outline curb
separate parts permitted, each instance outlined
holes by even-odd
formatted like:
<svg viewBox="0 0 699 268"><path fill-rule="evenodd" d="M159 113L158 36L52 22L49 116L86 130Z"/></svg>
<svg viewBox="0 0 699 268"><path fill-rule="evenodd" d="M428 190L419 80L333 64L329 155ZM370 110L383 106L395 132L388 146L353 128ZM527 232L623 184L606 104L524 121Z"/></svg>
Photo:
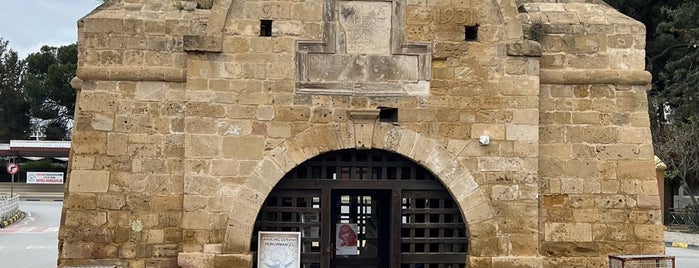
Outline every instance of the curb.
<svg viewBox="0 0 699 268"><path fill-rule="evenodd" d="M672 242L666 241L665 244L666 247L671 247L684 248L688 249L699 250L699 245L690 244L682 242Z"/></svg>
<svg viewBox="0 0 699 268"><path fill-rule="evenodd" d="M24 218L26 214L24 212L20 211L18 211L15 215L4 221L0 222L0 228L4 228L12 224L13 223L18 221Z"/></svg>

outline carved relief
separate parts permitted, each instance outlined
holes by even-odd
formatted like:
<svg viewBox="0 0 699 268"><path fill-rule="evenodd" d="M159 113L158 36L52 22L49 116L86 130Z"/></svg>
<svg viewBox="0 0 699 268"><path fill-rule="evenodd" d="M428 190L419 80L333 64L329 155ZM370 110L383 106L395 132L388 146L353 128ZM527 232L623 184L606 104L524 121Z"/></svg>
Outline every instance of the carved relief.
<svg viewBox="0 0 699 268"><path fill-rule="evenodd" d="M428 95L429 91L431 49L428 43L405 43L405 0L381 1L342 1L326 0L326 9L324 13L324 22L325 32L323 41L302 41L298 43L297 58L297 82L296 93L307 94L380 96Z"/></svg>
<svg viewBox="0 0 699 268"><path fill-rule="evenodd" d="M475 25L476 23L477 14L475 10L471 9L461 8L438 8L433 11L433 15L434 21L438 24L447 24L470 25Z"/></svg>
<svg viewBox="0 0 699 268"><path fill-rule="evenodd" d="M418 60L417 56L401 55L382 56L378 55L363 55L357 54L353 55L341 54L311 54L309 56L307 77L308 81L317 82L330 81L334 79L350 82L405 82L416 83L418 80L418 69L417 71Z"/></svg>
<svg viewBox="0 0 699 268"><path fill-rule="evenodd" d="M291 6L287 4L279 3L265 3L260 6L259 14L261 19L289 19L292 17L291 10Z"/></svg>
<svg viewBox="0 0 699 268"><path fill-rule="evenodd" d="M352 1L354 2L342 1L338 7L340 34L344 34L346 53L351 54L390 54L391 20L391 2L368 2Z"/></svg>

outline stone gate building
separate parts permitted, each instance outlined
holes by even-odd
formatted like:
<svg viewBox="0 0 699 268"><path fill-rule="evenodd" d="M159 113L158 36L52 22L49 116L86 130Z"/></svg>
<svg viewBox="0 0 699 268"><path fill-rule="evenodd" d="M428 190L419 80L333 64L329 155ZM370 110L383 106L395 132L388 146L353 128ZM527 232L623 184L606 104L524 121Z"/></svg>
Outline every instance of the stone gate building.
<svg viewBox="0 0 699 268"><path fill-rule="evenodd" d="M59 236L59 266L172 267L274 267L290 256L257 254L260 231L300 232L301 267L432 267L606 267L609 253L656 254L664 251L646 96L651 77L644 69L645 27L600 1L592 0L198 0L114 0L103 5L79 21L79 69L72 86L79 90L69 176ZM350 225L357 240L354 251L339 250L340 224ZM257 264L258 255L276 257Z"/></svg>

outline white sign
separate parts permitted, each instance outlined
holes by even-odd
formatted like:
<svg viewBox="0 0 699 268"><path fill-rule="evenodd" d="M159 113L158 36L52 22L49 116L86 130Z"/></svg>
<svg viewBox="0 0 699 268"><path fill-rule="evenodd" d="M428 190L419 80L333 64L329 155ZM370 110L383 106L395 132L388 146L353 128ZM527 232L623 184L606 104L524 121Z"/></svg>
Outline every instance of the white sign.
<svg viewBox="0 0 699 268"><path fill-rule="evenodd" d="M262 268L300 268L301 261L300 257L301 247L301 232L264 232L262 231L258 233L258 252L257 267Z"/></svg>
<svg viewBox="0 0 699 268"><path fill-rule="evenodd" d="M15 163L8 163L6 167L6 169L8 173L13 175L17 173L19 170L19 168L17 164Z"/></svg>
<svg viewBox="0 0 699 268"><path fill-rule="evenodd" d="M26 184L64 184L64 172L27 172L27 177Z"/></svg>
<svg viewBox="0 0 699 268"><path fill-rule="evenodd" d="M358 255L357 244L357 224L351 224L341 223L336 225L336 243L337 247L336 251L336 255Z"/></svg>

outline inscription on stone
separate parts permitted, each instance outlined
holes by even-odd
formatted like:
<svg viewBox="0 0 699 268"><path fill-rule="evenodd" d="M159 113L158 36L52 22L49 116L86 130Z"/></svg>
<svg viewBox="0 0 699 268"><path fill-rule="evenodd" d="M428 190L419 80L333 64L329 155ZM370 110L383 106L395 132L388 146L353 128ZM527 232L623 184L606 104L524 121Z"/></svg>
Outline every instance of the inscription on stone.
<svg viewBox="0 0 699 268"><path fill-rule="evenodd" d="M363 69L364 60L360 59L359 55L317 54L309 54L308 77L309 81L319 82L328 81L362 81L364 76Z"/></svg>
<svg viewBox="0 0 699 268"><path fill-rule="evenodd" d="M416 83L418 79L417 56L407 55L394 55L390 56L372 55L360 55L316 54L310 54L308 68L308 81L317 82L337 81L348 82L391 82Z"/></svg>
<svg viewBox="0 0 699 268"><path fill-rule="evenodd" d="M261 19L291 19L291 8L289 5L280 3L265 3L261 4L259 13Z"/></svg>
<svg viewBox="0 0 699 268"><path fill-rule="evenodd" d="M344 34L344 40L347 54L390 54L391 22L391 2L348 1L341 1L337 10L338 14L340 31Z"/></svg>
<svg viewBox="0 0 699 268"><path fill-rule="evenodd" d="M433 15L434 21L438 24L451 24L474 25L477 23L477 14L474 9L458 8L438 8L433 11Z"/></svg>

